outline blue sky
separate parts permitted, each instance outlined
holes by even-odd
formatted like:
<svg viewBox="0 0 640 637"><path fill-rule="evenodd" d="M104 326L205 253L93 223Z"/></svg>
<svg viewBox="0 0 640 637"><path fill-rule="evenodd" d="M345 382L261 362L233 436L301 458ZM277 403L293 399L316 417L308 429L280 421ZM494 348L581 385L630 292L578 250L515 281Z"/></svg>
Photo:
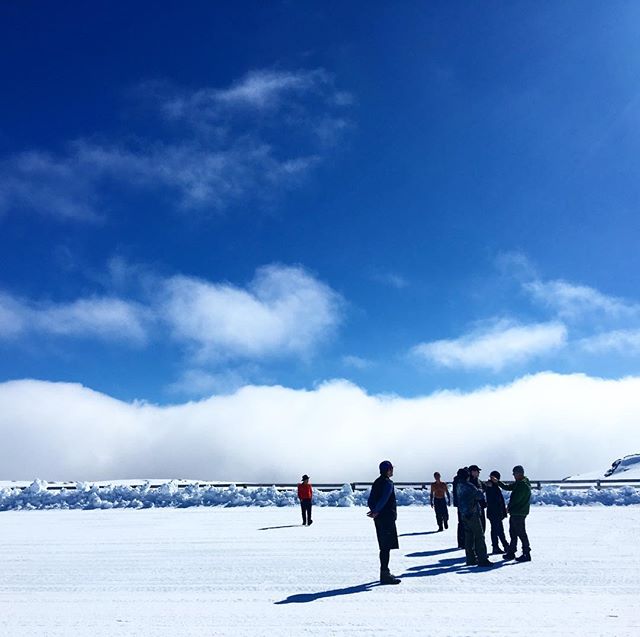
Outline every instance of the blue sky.
<svg viewBox="0 0 640 637"><path fill-rule="evenodd" d="M280 3L64 3L4 3L0 9L2 99L0 109L0 381L32 379L78 383L119 400L171 404L230 392L249 384L311 389L330 379L346 379L369 393L411 397L504 384L537 372L577 373L614 379L639 373L640 365L639 221L640 169L640 46L636 35L640 6L631 2L491 3Z"/></svg>

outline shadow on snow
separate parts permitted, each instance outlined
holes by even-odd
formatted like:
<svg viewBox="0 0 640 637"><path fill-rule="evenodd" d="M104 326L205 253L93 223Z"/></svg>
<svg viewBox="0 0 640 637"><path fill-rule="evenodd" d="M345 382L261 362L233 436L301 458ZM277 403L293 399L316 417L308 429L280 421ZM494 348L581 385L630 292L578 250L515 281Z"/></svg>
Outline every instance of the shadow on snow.
<svg viewBox="0 0 640 637"><path fill-rule="evenodd" d="M415 536L428 535L439 533L441 531L434 530L432 531L419 532L407 533L399 534L398 538L399 537Z"/></svg>
<svg viewBox="0 0 640 637"><path fill-rule="evenodd" d="M305 603L315 601L323 598L353 594L368 591L381 585L379 581L374 581L363 584L337 589L335 589L313 593L307 593L292 595L281 601L275 602L276 605L280 605L294 603Z"/></svg>
<svg viewBox="0 0 640 637"><path fill-rule="evenodd" d="M288 528L295 528L305 526L301 524L295 524L293 525L287 525L279 526L267 527L259 528L258 530L262 531L263 530L270 530Z"/></svg>

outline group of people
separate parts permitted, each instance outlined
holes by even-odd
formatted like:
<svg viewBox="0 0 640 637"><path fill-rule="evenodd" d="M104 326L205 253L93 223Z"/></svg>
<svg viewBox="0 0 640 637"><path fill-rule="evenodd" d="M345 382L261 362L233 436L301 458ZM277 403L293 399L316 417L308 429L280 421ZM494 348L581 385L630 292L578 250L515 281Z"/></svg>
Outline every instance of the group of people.
<svg viewBox="0 0 640 637"><path fill-rule="evenodd" d="M530 509L531 488L522 466L517 464L513 469L514 482L502 483L500 471L491 471L489 481L484 482L479 479L481 470L476 464L459 469L452 482L453 490L453 505L457 510L458 523L457 530L457 547L465 550L466 564L470 566L489 567L495 564L489 560L485 537L487 518L491 527L492 554L502 554L503 559L524 562L531 561L531 548L527 534L525 521ZM398 584L401 580L391 573L389 566L390 551L399 548L396 524L397 509L393 476L393 464L386 459L379 464L379 477L373 482L368 500L368 516L374 520L379 550L380 570L380 583L385 584ZM452 502L447 483L442 481L440 473L435 472L430 492L430 505L434 510L439 532L448 529L449 514L448 509ZM311 525L312 488L305 473L298 487L298 497L302 508L303 525ZM508 515L510 542L506 539L503 522ZM506 506L502 490L512 492ZM521 544L522 554L516 558L518 540Z"/></svg>

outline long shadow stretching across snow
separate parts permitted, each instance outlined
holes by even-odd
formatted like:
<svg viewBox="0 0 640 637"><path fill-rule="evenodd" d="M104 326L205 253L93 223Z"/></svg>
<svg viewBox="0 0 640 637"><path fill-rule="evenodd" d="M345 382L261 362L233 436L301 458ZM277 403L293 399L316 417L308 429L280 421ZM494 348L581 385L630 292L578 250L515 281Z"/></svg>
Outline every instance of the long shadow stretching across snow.
<svg viewBox="0 0 640 637"><path fill-rule="evenodd" d="M330 597L353 594L368 591L376 587L381 585L379 581L374 581L367 583L339 589L335 589L313 593L307 593L292 595L281 601L275 602L276 605L295 603L305 603L315 601L319 599Z"/></svg>
<svg viewBox="0 0 640 637"><path fill-rule="evenodd" d="M438 575L455 572L462 574L469 574L480 573L499 568L506 565L505 561L495 562L493 566L485 568L474 566L468 566L464 557L448 558L439 560L437 564L428 564L410 567L407 572L399 576L400 578L421 577L433 576Z"/></svg>
<svg viewBox="0 0 640 637"><path fill-rule="evenodd" d="M431 531L419 532L407 533L399 534L399 537L415 536L428 535L439 533L439 531L435 530Z"/></svg>
<svg viewBox="0 0 640 637"><path fill-rule="evenodd" d="M446 553L455 552L463 549L453 548L447 548L445 549L441 549L428 551L416 552L406 555L406 557L429 557Z"/></svg>
<svg viewBox="0 0 640 637"><path fill-rule="evenodd" d="M262 531L263 530L270 530L288 528L302 527L304 525L300 524L295 524L293 525L287 525L279 526L267 527L259 528L258 530Z"/></svg>

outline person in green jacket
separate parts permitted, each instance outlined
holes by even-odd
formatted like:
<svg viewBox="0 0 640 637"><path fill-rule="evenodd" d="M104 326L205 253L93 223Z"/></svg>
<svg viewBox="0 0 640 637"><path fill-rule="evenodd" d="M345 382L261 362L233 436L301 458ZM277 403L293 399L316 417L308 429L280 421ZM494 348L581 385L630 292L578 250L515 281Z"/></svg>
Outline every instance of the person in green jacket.
<svg viewBox="0 0 640 637"><path fill-rule="evenodd" d="M491 476L491 481L503 489L511 492L511 494L507 508L510 517L509 522L510 543L507 552L503 555L503 559L508 560L514 559L519 562L531 562L531 549L526 530L525 521L530 510L531 488L529 480L524 474L524 469L521 465L517 465L512 469L515 482L506 484L498 480L495 476ZM516 559L515 555L519 538L522 544L522 555Z"/></svg>

